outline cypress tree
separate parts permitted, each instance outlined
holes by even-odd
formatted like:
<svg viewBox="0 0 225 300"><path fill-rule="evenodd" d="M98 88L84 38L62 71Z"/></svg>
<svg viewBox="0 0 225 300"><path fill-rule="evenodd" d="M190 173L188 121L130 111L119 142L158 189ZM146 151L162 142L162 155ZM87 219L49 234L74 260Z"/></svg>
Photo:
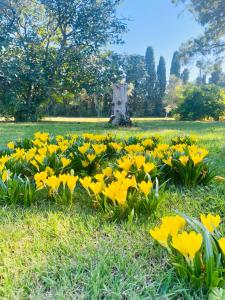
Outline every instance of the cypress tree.
<svg viewBox="0 0 225 300"><path fill-rule="evenodd" d="M164 57L161 56L159 62L157 69L157 96L155 106L155 110L154 114L157 116L161 116L163 112L163 99L165 95L166 87L166 65Z"/></svg>
<svg viewBox="0 0 225 300"><path fill-rule="evenodd" d="M145 60L147 74L146 83L147 94L145 106L145 115L149 116L154 114L155 107L156 89L156 72L155 65L154 52L152 47L148 47L146 51Z"/></svg>
<svg viewBox="0 0 225 300"><path fill-rule="evenodd" d="M166 86L166 65L164 57L161 56L159 62L157 69L158 86L158 91L159 95L163 98L165 96Z"/></svg>
<svg viewBox="0 0 225 300"><path fill-rule="evenodd" d="M179 52L177 51L175 51L173 55L172 61L171 64L170 75L173 75L177 77L178 78L182 77L181 76L180 71L181 73L181 66Z"/></svg>

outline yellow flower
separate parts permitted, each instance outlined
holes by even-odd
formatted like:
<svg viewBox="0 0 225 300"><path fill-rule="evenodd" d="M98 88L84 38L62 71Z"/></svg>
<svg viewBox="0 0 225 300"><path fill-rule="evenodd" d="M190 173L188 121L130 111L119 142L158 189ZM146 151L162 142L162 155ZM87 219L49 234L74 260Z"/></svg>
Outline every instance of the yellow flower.
<svg viewBox="0 0 225 300"><path fill-rule="evenodd" d="M142 167L145 162L145 157L143 156L135 156L134 159L134 161L136 165L138 170Z"/></svg>
<svg viewBox="0 0 225 300"><path fill-rule="evenodd" d="M45 157L45 155L41 155L37 154L38 155L34 155L36 156L34 157L36 161L40 164L43 164Z"/></svg>
<svg viewBox="0 0 225 300"><path fill-rule="evenodd" d="M36 163L36 159L35 161L34 159L29 162L32 164L35 168L36 166L36 168L39 172L39 166L37 162Z"/></svg>
<svg viewBox="0 0 225 300"><path fill-rule="evenodd" d="M119 151L117 152L121 151L122 147L120 144L113 142L112 141L109 145L116 151Z"/></svg>
<svg viewBox="0 0 225 300"><path fill-rule="evenodd" d="M163 160L163 162L167 165L172 167L172 157L170 157L168 158Z"/></svg>
<svg viewBox="0 0 225 300"><path fill-rule="evenodd" d="M155 165L154 163L144 163L143 165L144 171L145 173L149 173L153 170L154 170L156 166Z"/></svg>
<svg viewBox="0 0 225 300"><path fill-rule="evenodd" d="M61 158L61 162L63 166L63 168L67 167L71 162L71 160L67 158L63 157Z"/></svg>
<svg viewBox="0 0 225 300"><path fill-rule="evenodd" d="M120 168L128 172L130 169L133 163L133 161L128 157L123 157L117 161Z"/></svg>
<svg viewBox="0 0 225 300"><path fill-rule="evenodd" d="M188 261L193 261L194 258L196 253L200 250L202 243L202 239L203 241L202 235L193 231L192 231L189 233L185 231L176 235L172 236L172 244L171 242L172 247L179 251Z"/></svg>
<svg viewBox="0 0 225 300"><path fill-rule="evenodd" d="M191 156L192 162L193 160L194 166L195 166L201 162L202 162L203 158L201 155L197 154L192 154Z"/></svg>
<svg viewBox="0 0 225 300"><path fill-rule="evenodd" d="M9 142L7 145L8 148L10 149L14 149L15 147L15 146L14 142Z"/></svg>
<svg viewBox="0 0 225 300"><path fill-rule="evenodd" d="M201 214L200 217L202 223L208 230L209 231L212 233L219 225L221 221L221 219L219 215L213 216L212 214L208 214L207 216L203 214Z"/></svg>
<svg viewBox="0 0 225 300"><path fill-rule="evenodd" d="M140 190L143 192L146 197L148 196L152 189L153 184L152 183L151 181L147 181L149 182L142 181L142 182L138 184L140 185L138 185Z"/></svg>
<svg viewBox="0 0 225 300"><path fill-rule="evenodd" d="M167 244L169 233L168 229L163 226L159 226L161 227L155 227L155 228L150 230L150 235L151 235L153 239L157 240L162 246L168 248L168 242Z"/></svg>
<svg viewBox="0 0 225 300"><path fill-rule="evenodd" d="M67 185L72 195L72 193L73 193L76 186L77 180L78 180L78 176L74 176L70 175L68 176L67 177Z"/></svg>
<svg viewBox="0 0 225 300"><path fill-rule="evenodd" d="M127 172L123 170L122 172L118 171L114 171L113 176L114 174L114 176L118 181L122 181L126 178L127 174Z"/></svg>
<svg viewBox="0 0 225 300"><path fill-rule="evenodd" d="M97 181L101 182L104 181L104 176L105 178L104 174L97 174L93 177L96 177L94 178L98 180Z"/></svg>
<svg viewBox="0 0 225 300"><path fill-rule="evenodd" d="M116 189L114 187L115 183L113 181L113 183L109 185L109 186L104 189L103 194L114 202L115 202L116 196Z"/></svg>
<svg viewBox="0 0 225 300"><path fill-rule="evenodd" d="M121 206L125 206L127 197L127 190L125 189L120 189L116 194L116 199L117 203Z"/></svg>
<svg viewBox="0 0 225 300"><path fill-rule="evenodd" d="M111 177L112 176L112 172L113 172L111 167L106 167L106 168L102 170L102 174L103 173L105 177Z"/></svg>
<svg viewBox="0 0 225 300"><path fill-rule="evenodd" d="M4 170L2 174L2 181L5 182L9 180L10 178L11 173L10 172L9 170Z"/></svg>
<svg viewBox="0 0 225 300"><path fill-rule="evenodd" d="M79 180L82 186L87 190L88 190L90 185L92 181L91 177L87 177L89 176L85 177L82 179L80 178Z"/></svg>
<svg viewBox="0 0 225 300"><path fill-rule="evenodd" d="M103 186L102 182L98 182L94 183L96 182L91 182L89 186L93 193L96 195L100 194L102 192Z"/></svg>
<svg viewBox="0 0 225 300"><path fill-rule="evenodd" d="M188 162L189 161L189 157L187 156L181 156L180 155L179 160L181 163L181 164L185 166Z"/></svg>
<svg viewBox="0 0 225 300"><path fill-rule="evenodd" d="M179 230L183 229L186 223L186 220L182 217L178 215L174 216L166 216L162 218L162 226L166 228L169 232L170 235L176 235L179 231Z"/></svg>
<svg viewBox="0 0 225 300"><path fill-rule="evenodd" d="M44 186L46 180L48 176L48 172L46 171L42 171L44 172L37 173L34 175L34 179L36 184L37 189L41 189L45 187Z"/></svg>
<svg viewBox="0 0 225 300"><path fill-rule="evenodd" d="M125 147L125 150L129 153L137 153L142 152L144 151L144 147L139 144L133 144L135 145L130 145Z"/></svg>
<svg viewBox="0 0 225 300"><path fill-rule="evenodd" d="M90 162L93 162L95 160L96 156L95 154L88 154L87 157Z"/></svg>
<svg viewBox="0 0 225 300"><path fill-rule="evenodd" d="M47 166L45 169L45 171L47 171L48 175L51 175L49 176L54 175L55 172L54 171L51 167Z"/></svg>
<svg viewBox="0 0 225 300"><path fill-rule="evenodd" d="M99 155L106 151L107 147L106 145L102 144L96 144L92 145L92 146L94 150L96 155Z"/></svg>
<svg viewBox="0 0 225 300"><path fill-rule="evenodd" d="M151 139L147 139L143 141L142 140L142 145L145 147L151 146L150 147L153 145L153 141Z"/></svg>
<svg viewBox="0 0 225 300"><path fill-rule="evenodd" d="M59 178L62 183L64 188L65 188L67 182L68 176L68 175L71 176L68 174L61 174L60 173Z"/></svg>
<svg viewBox="0 0 225 300"><path fill-rule="evenodd" d="M51 154L57 151L59 148L57 145L52 144L48 146L48 152Z"/></svg>
<svg viewBox="0 0 225 300"><path fill-rule="evenodd" d="M89 162L85 160L83 162L82 160L82 165L85 169L89 164Z"/></svg>
<svg viewBox="0 0 225 300"><path fill-rule="evenodd" d="M55 192L55 193L57 192L60 185L61 181L59 178L54 175L49 177L48 177L45 182L48 187L49 187L51 192Z"/></svg>
<svg viewBox="0 0 225 300"><path fill-rule="evenodd" d="M83 154L85 154L90 147L90 144L89 143L86 143L82 146L78 147L78 150Z"/></svg>
<svg viewBox="0 0 225 300"><path fill-rule="evenodd" d="M158 144L157 149L159 151L167 151L169 149L169 145L167 144Z"/></svg>
<svg viewBox="0 0 225 300"><path fill-rule="evenodd" d="M223 237L219 239L218 242L221 249L224 255L225 255L225 238Z"/></svg>

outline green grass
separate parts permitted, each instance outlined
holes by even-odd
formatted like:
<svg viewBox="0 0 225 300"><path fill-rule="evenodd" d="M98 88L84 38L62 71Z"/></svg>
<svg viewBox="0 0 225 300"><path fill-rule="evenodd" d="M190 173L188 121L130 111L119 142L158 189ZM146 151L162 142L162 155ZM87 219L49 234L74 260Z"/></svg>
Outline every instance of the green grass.
<svg viewBox="0 0 225 300"><path fill-rule="evenodd" d="M106 221L101 213L84 208L80 203L80 199L76 199L76 203L73 208L52 205L27 208L19 207L0 207L0 299L127 299L206 299L201 291L194 291L187 285L182 284L168 263L165 252L153 242L148 233L150 227L154 225L162 215L170 214L177 210L196 216L201 212L219 213L225 218L225 182L215 181L208 187L201 187L191 190L180 189L173 187L165 193L165 200L160 207L156 215L147 220L138 220L133 225L124 223L120 224ZM0 146L11 140L32 136L35 131L47 131L53 134L92 132L106 133L113 132L120 136L128 136L141 133L146 135L160 134L166 140L179 134L194 134L200 139L198 143L209 149L211 159L217 174L225 177L225 123L182 122L155 120L137 120L134 128L118 129L110 128L104 121L95 123L91 122L72 123L68 122L44 122L36 124L22 124L4 123L0 124Z"/></svg>

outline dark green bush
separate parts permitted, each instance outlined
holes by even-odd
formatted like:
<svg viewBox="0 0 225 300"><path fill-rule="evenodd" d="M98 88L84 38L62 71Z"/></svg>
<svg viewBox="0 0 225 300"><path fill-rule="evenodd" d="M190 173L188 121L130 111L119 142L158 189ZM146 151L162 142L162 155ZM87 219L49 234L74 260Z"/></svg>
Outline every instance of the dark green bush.
<svg viewBox="0 0 225 300"><path fill-rule="evenodd" d="M222 116L224 116L225 112L225 90L217 86L213 85L205 85L201 86L189 86L183 91L182 96L182 101L174 113L178 114L181 120L198 120L210 118L217 120Z"/></svg>

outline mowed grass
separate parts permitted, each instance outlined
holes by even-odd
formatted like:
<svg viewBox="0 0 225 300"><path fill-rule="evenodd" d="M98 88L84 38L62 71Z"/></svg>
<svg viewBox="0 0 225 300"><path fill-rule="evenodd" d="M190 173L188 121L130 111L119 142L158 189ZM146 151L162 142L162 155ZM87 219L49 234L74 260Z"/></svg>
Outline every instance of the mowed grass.
<svg viewBox="0 0 225 300"><path fill-rule="evenodd" d="M85 206L85 199L75 199L75 205L71 208L47 204L41 204L29 208L19 207L0 207L0 299L128 299L206 299L203 291L194 291L187 285L183 284L169 264L165 251L153 242L148 233L149 229L156 224L161 216L168 214L173 214L175 210L181 211L197 217L200 212L220 213L221 217L225 217L225 181L215 180L210 186L193 189L183 189L172 187L165 192L164 200L156 214L148 219L139 219L132 224L124 223L115 223L105 220L103 214ZM218 176L225 177L225 123L183 122L178 122L170 120L135 120L134 127L123 129L111 128L104 120L100 122L92 119L91 122L43 122L35 124L24 124L4 123L0 124L0 146L3 147L6 142L20 138L31 137L35 131L45 131L56 134L91 132L105 133L110 132L120 136L130 136L136 134L150 135L159 134L165 142L173 136L184 134L193 134L197 136L199 144L209 149L212 163Z"/></svg>

